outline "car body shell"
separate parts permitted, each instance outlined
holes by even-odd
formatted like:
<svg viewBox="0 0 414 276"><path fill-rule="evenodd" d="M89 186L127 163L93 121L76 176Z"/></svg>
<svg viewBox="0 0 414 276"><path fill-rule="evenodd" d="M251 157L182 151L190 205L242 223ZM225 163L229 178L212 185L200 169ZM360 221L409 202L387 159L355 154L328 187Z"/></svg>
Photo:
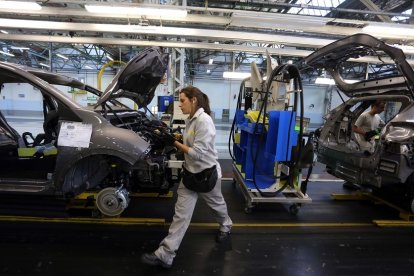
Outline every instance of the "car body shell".
<svg viewBox="0 0 414 276"><path fill-rule="evenodd" d="M135 100L140 107L145 107L152 99L156 87L163 76L167 67L168 57L160 48L154 47L145 50L131 60L116 76L108 89L104 93L75 79L57 74L10 63L0 62L0 83L27 83L41 91L44 103L45 134L49 128L54 130L55 136L51 144L57 148L57 154L50 156L37 155L20 157L17 150L22 147L20 134L11 127L4 116L0 114L0 184L0 192L12 192L58 194L66 196L74 196L86 190L123 186L130 190L150 189L156 191L167 191L175 182L171 175L171 170L164 165L169 158L161 139L156 136L157 131L168 131L167 127L146 113L131 109L115 100L119 97L125 97ZM86 124L93 128L88 147L59 146L59 129L63 122L72 122ZM87 91L100 97L98 104L93 107L83 107L64 95L53 85L63 85Z"/></svg>
<svg viewBox="0 0 414 276"><path fill-rule="evenodd" d="M405 198L413 207L414 191L414 107L413 99L414 73L402 51L366 34L357 34L334 42L324 47L305 58L306 64L315 68L323 69L330 73L334 79L338 90L350 98L327 113L323 126L317 132L315 142L318 161L326 165L327 171L333 175L347 181L372 188L376 190L385 191L392 187L399 187L403 192ZM359 115L366 111L375 100L383 100L387 102L387 108L394 109L391 113L376 142L376 146L373 152L361 151L356 143L355 134L352 129ZM340 72L343 65L351 59L366 56L371 56L376 54L387 55L390 60L394 62L398 75L386 76L359 81L351 84L346 82L342 77Z"/></svg>

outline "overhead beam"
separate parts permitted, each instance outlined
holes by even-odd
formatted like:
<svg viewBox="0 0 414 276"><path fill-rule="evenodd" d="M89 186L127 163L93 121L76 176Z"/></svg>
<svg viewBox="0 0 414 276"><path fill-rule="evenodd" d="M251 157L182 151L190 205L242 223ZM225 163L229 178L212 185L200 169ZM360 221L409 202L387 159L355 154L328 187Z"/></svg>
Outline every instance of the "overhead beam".
<svg viewBox="0 0 414 276"><path fill-rule="evenodd" d="M183 18L176 18L176 19L169 17L165 18L161 16L149 15L144 16L140 15L128 14L129 15L121 14L108 14L90 13L83 9L71 8L44 7L40 10L29 11L27 10L16 11L10 10L0 10L0 14L18 14L30 16L35 16L33 15L49 17L52 16L57 18L61 17L62 18L72 17L85 18L91 20L100 18L104 20L113 19L118 19L124 22L128 22L132 19L142 19L157 20L161 22L176 21L190 23L208 24L221 25L225 25L229 24L231 20L229 15L228 17L220 15L220 16L197 14L189 14Z"/></svg>
<svg viewBox="0 0 414 276"><path fill-rule="evenodd" d="M169 48L208 49L223 52L243 52L261 54L266 54L293 57L305 57L312 53L313 51L295 49L290 47L280 48L263 47L242 45L243 44L220 44L200 42L161 41L138 40L128 39L109 38L91 37L66 37L56 36L34 35L27 35L5 34L0 34L0 40L36 42L72 43L87 44L118 45L138 46L142 47L157 46ZM394 63L390 58L383 58L380 60L374 57L363 57L365 58L354 59L350 59L350 61L370 63L375 64L379 63L390 64ZM323 40L327 43L321 46L321 47L334 41L335 40ZM414 60L408 60L409 64L414 65Z"/></svg>
<svg viewBox="0 0 414 276"><path fill-rule="evenodd" d="M225 28L234 27L249 28L267 30L284 30L298 32L308 32L316 34L348 36L361 31L361 27L370 23L368 21L301 15L250 11L246 10L239 10L193 7L185 7L189 10L193 10L201 14L189 14L184 18L165 18L158 16L150 15L143 17L139 15L111 14L100 14L90 13L83 9L79 8L70 8L44 7L38 11L29 11L21 10L17 11L5 10L0 10L0 14L8 14L32 19L35 17L44 20L48 20L51 18L61 19L66 22L68 18L77 18L84 21L94 21L101 20L106 22L110 19L133 27L139 19L144 19L152 20L155 25L165 26L172 22L175 24L185 25L192 24L203 25L205 30L207 24L209 30L212 26L216 28L221 26ZM383 38L397 39L405 39L406 37L385 35ZM339 23L343 26L337 26L328 23ZM90 23L82 22L83 26ZM343 27L345 25L354 27ZM393 22L393 26L398 25Z"/></svg>
<svg viewBox="0 0 414 276"><path fill-rule="evenodd" d="M374 3L370 0L360 0L361 3L366 6L369 10L374 11L381 12L381 9ZM392 22L392 21L389 16L382 15L380 14L375 15L382 21L384 22L388 22L388 23Z"/></svg>
<svg viewBox="0 0 414 276"><path fill-rule="evenodd" d="M15 29L19 28L32 30L53 31L73 31L82 33L89 32L97 32L129 35L132 34L138 34L158 36L180 37L184 37L196 39L213 39L223 41L239 41L281 44L304 47L320 47L334 41L326 39L318 39L300 36L278 35L261 33L215 30L202 29L155 26L122 25L120 24L90 24L67 22L27 20L13 19L0 19L0 28L8 28Z"/></svg>

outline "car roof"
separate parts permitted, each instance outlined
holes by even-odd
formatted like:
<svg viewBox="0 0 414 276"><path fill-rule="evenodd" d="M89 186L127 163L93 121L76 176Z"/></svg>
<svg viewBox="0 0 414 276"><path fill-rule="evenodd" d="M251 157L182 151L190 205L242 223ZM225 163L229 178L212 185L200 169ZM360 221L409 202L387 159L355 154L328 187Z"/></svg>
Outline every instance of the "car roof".
<svg viewBox="0 0 414 276"><path fill-rule="evenodd" d="M330 73L334 79L337 87L349 97L373 95L386 93L392 91L401 91L402 94L409 94L412 98L414 89L414 71L407 61L405 55L401 49L393 47L374 37L366 34L357 34L338 40L325 46L311 54L305 58L305 63L311 67L324 69ZM367 80L363 80L353 83L348 83L343 80L340 74L340 69L344 63L354 58L359 58L365 56L379 56L385 54L393 61L400 73L400 76L382 77Z"/></svg>
<svg viewBox="0 0 414 276"><path fill-rule="evenodd" d="M18 64L11 63L5 62L0 62L0 63L9 67L16 67L27 72L32 74L49 83L55 85L63 85L72 87L80 89L85 89L85 84L74 78L59 74L47 71ZM6 74L0 74L0 83L13 83L20 82L21 80L12 75Z"/></svg>

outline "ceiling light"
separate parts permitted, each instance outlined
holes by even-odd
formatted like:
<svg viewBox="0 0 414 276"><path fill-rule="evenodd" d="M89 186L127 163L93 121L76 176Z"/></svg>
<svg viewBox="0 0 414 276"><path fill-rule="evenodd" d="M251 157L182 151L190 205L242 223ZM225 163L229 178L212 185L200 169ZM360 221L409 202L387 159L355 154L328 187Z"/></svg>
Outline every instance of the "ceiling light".
<svg viewBox="0 0 414 276"><path fill-rule="evenodd" d="M236 72L226 71L228 72L223 72L223 78L232 79L243 79L247 78L251 76L251 73L243 72Z"/></svg>
<svg viewBox="0 0 414 276"><path fill-rule="evenodd" d="M0 1L0 9L17 10L41 10L42 8L40 5L34 2L30 2L12 1Z"/></svg>
<svg viewBox="0 0 414 276"><path fill-rule="evenodd" d="M56 56L61 57L63 59L68 60L69 58L61 54L57 53Z"/></svg>
<svg viewBox="0 0 414 276"><path fill-rule="evenodd" d="M206 71L207 74L210 74L211 72L210 68L209 70L208 68Z"/></svg>
<svg viewBox="0 0 414 276"><path fill-rule="evenodd" d="M408 25L395 24L395 26L391 26L387 25L388 26L378 25L368 25L366 26L361 30L365 33L370 34L374 36L381 37L413 37L413 33L414 29L407 26ZM401 26L406 26L404 27Z"/></svg>
<svg viewBox="0 0 414 276"><path fill-rule="evenodd" d="M30 50L30 48L28 47L24 47L14 46L9 47L12 49L19 50Z"/></svg>
<svg viewBox="0 0 414 276"><path fill-rule="evenodd" d="M88 12L93 13L113 14L134 15L142 15L162 17L187 17L187 10L183 9L156 8L142 7L118 6L105 6L89 5L85 5L85 8Z"/></svg>
<svg viewBox="0 0 414 276"><path fill-rule="evenodd" d="M328 85L335 85L335 83L334 79L321 77L318 77L317 79L316 77L315 84Z"/></svg>
<svg viewBox="0 0 414 276"><path fill-rule="evenodd" d="M1 54L13 57L16 55L13 54L8 52L0 51L0 55Z"/></svg>
<svg viewBox="0 0 414 276"><path fill-rule="evenodd" d="M39 63L39 65L43 65L42 66L50 68L50 66L46 64L43 63Z"/></svg>
<svg viewBox="0 0 414 276"><path fill-rule="evenodd" d="M114 61L114 60L111 56L107 55L106 54L107 59L112 60L110 61Z"/></svg>
<svg viewBox="0 0 414 276"><path fill-rule="evenodd" d="M0 32L4 34L8 34L8 32L4 30L0 30Z"/></svg>
<svg viewBox="0 0 414 276"><path fill-rule="evenodd" d="M209 59L209 65L212 65L213 63L213 59L211 59L213 58Z"/></svg>
<svg viewBox="0 0 414 276"><path fill-rule="evenodd" d="M264 28L286 30L297 31L301 32L303 28L314 27L323 27L328 22L333 19L323 17L286 14L262 12L247 13L244 11L236 11L232 13L231 20L231 26L246 27L259 27Z"/></svg>
<svg viewBox="0 0 414 276"><path fill-rule="evenodd" d="M323 77L319 77L315 79L315 84L328 85L334 85L336 84L334 80L334 79ZM348 84L359 82L359 80L342 80L346 83L350 83Z"/></svg>

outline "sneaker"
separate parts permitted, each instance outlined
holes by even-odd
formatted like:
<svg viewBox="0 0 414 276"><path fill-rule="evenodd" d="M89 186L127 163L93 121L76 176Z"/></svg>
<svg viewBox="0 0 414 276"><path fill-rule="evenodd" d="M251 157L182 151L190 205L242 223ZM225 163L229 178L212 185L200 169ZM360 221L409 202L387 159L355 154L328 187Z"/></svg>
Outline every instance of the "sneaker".
<svg viewBox="0 0 414 276"><path fill-rule="evenodd" d="M216 236L216 242L218 243L222 243L230 239L230 232L227 232L219 231Z"/></svg>
<svg viewBox="0 0 414 276"><path fill-rule="evenodd" d="M146 253L141 256L141 261L145 264L152 266L160 266L164 268L171 268L172 266L172 264L168 264L164 262L160 259L153 253Z"/></svg>

